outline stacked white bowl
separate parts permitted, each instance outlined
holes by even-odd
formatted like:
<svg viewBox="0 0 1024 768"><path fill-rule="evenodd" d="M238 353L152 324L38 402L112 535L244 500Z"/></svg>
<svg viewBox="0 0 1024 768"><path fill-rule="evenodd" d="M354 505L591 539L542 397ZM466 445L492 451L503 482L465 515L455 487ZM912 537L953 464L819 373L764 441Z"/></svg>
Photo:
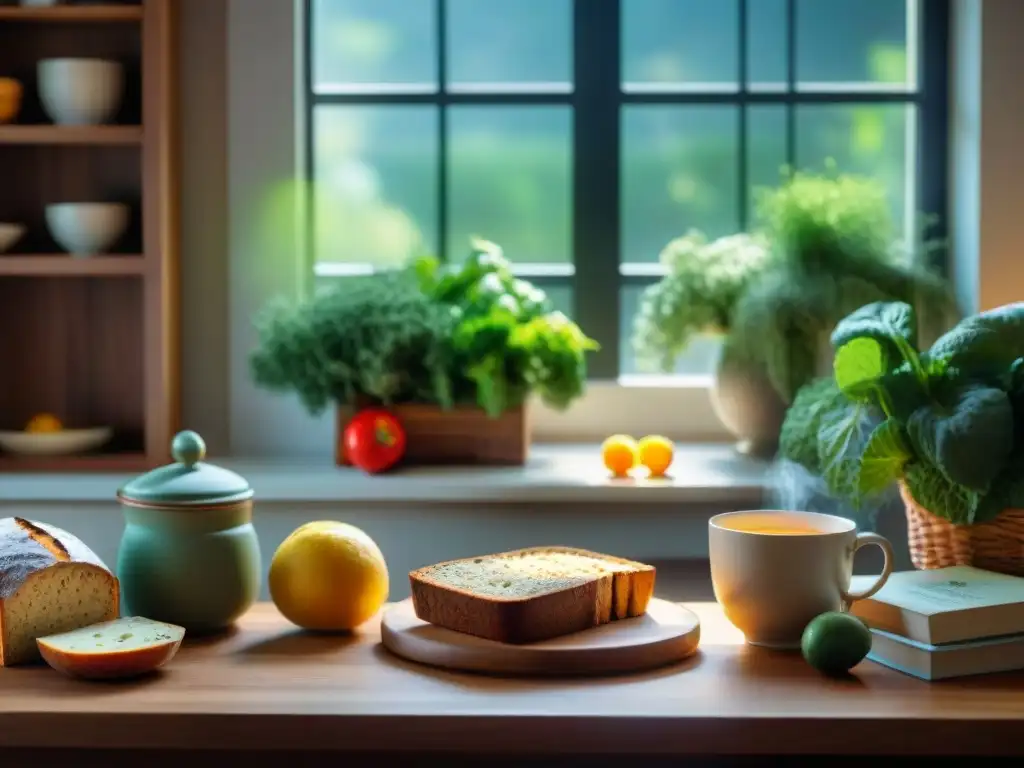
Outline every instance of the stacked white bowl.
<svg viewBox="0 0 1024 768"><path fill-rule="evenodd" d="M119 62L101 59L73 58L44 59L37 64L37 74L39 94L42 105L48 116L58 125L98 125L108 122L116 113L120 106L124 90L124 68Z"/></svg>
<svg viewBox="0 0 1024 768"><path fill-rule="evenodd" d="M45 217L48 229L54 240L64 249L75 256L88 256L101 254L107 252L125 232L129 218L129 210L127 205L116 203L63 203L46 206Z"/></svg>

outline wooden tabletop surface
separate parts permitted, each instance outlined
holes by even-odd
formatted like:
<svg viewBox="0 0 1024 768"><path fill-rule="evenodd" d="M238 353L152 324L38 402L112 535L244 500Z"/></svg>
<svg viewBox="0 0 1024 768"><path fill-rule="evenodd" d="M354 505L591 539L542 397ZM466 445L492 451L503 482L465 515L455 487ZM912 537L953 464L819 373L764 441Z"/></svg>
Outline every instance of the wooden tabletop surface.
<svg viewBox="0 0 1024 768"><path fill-rule="evenodd" d="M810 754L1024 754L1024 673L928 684L865 661L850 680L827 680L808 668L798 655L746 647L714 603L689 604L702 619L701 652L682 665L629 677L577 680L498 679L439 671L398 660L380 648L376 622L351 637L318 636L297 632L269 605L258 605L229 637L190 641L161 675L128 683L89 683L68 679L45 667L0 668L0 749L18 747L160 749L164 748L289 749L365 751L394 750L495 753Z"/></svg>

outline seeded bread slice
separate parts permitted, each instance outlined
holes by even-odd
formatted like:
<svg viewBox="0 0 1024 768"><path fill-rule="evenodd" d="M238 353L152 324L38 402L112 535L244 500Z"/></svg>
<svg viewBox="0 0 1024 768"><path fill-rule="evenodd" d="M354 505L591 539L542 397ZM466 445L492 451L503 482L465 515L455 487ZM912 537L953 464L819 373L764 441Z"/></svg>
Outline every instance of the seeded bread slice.
<svg viewBox="0 0 1024 768"><path fill-rule="evenodd" d="M580 631L615 620L643 615L654 590L655 568L641 563L579 549L563 547L541 547L445 562L410 572L411 591L415 613L423 621L449 629L501 642L517 644L534 642Z"/></svg>

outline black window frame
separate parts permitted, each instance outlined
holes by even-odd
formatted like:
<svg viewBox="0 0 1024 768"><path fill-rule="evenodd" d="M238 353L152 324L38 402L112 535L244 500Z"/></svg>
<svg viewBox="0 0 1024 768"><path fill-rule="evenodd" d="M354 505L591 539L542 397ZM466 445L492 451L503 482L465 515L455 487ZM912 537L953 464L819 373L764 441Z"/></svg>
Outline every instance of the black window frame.
<svg viewBox="0 0 1024 768"><path fill-rule="evenodd" d="M646 285L658 279L654 274L621 271L620 144L621 113L623 105L645 104L737 106L739 115L737 153L739 232L749 226L748 109L759 104L786 107L786 164L793 165L796 158L796 109L803 105L900 104L916 106L916 208L936 218L931 235L944 238L948 209L948 93L950 0L918 0L917 90L797 90L797 0L786 0L787 76L784 90L750 90L748 76L748 0L739 0L738 89L726 91L630 92L622 89L620 20L623 0L573 0L573 85L565 92L521 92L449 91L447 87L447 0L436 0L437 91L427 92L391 92L317 93L314 86L313 0L304 0L303 76L305 99L305 174L310 181L315 179L314 111L320 105L429 105L438 107L437 229L439 258L448 256L448 107L454 105L563 105L572 112L572 273L517 264L516 271L542 287L571 286L575 320L602 345L589 361L590 379L616 380L620 372L620 289L626 285ZM315 264L315 236L307 237L309 268ZM308 205L308 232L314 232L313 205Z"/></svg>

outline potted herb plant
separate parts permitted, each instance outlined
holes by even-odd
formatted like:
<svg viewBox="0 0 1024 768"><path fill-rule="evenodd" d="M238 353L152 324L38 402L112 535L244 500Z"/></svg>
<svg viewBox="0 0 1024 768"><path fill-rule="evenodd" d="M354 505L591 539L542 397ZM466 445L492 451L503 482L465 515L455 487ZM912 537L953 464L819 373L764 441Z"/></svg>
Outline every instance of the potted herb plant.
<svg viewBox="0 0 1024 768"><path fill-rule="evenodd" d="M1024 303L1013 304L966 318L924 350L919 345L915 309L903 302L878 302L864 306L841 321L833 330L834 375L803 386L787 415L782 434L781 455L823 476L833 494L855 505L897 483L906 508L912 561L921 570L963 564L1024 576Z"/></svg>
<svg viewBox="0 0 1024 768"><path fill-rule="evenodd" d="M255 383L271 391L295 393L309 413L317 414L334 405L339 413L339 463L343 463L340 436L352 409L383 405L397 417L406 435L406 461L413 463L523 463L528 445L526 402L533 394L555 408L567 408L583 391L586 379L586 353L598 346L560 312L554 312L545 292L515 277L499 246L479 241L468 258L458 264L442 265L434 258L422 257L403 267L344 280L298 303L275 302L258 318L259 343L249 362Z"/></svg>
<svg viewBox="0 0 1024 768"><path fill-rule="evenodd" d="M736 305L751 283L765 270L769 252L764 238L740 233L710 241L702 232L693 230L665 246L659 257L666 276L644 291L634 326L633 344L639 367L648 370L672 371L679 357L699 335L723 337L723 349L719 357L711 400L719 419L739 441L738 448L745 453L773 452L785 407L759 364L748 364L734 355L730 335Z"/></svg>
<svg viewBox="0 0 1024 768"><path fill-rule="evenodd" d="M720 326L727 331L718 365L712 401L722 422L739 438L741 450L773 455L785 410L800 387L828 368L828 333L843 316L866 303L881 300L902 300L930 314L924 319L931 335L947 328L956 308L947 284L926 265L939 243L922 240L912 253L901 246L883 186L875 180L828 170L822 174L788 173L778 188L759 190L755 234L747 241L725 238L710 244L689 240L679 254L669 253L665 278L645 293L634 344L645 350L645 357L668 371L696 328L691 319L713 307ZM763 243L764 253L756 252L754 243Z"/></svg>

